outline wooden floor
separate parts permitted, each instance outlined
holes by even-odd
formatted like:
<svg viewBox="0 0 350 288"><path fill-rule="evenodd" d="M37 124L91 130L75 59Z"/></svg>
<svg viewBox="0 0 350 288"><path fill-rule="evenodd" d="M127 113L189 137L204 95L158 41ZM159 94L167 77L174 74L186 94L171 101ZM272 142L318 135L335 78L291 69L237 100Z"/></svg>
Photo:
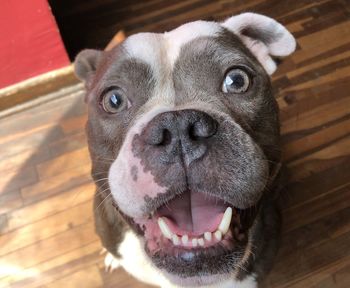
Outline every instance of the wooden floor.
<svg viewBox="0 0 350 288"><path fill-rule="evenodd" d="M279 288L286 287L300 288L311 287L325 288L334 287L350 288L350 71L350 1L244 1L222 0L218 1L190 0L163 5L163 9L143 10L141 17L131 16L128 33L141 30L158 30L168 25L175 26L181 22L199 18L218 19L243 10L257 11L273 17L286 25L298 39L298 51L281 65L279 70L272 78L281 113L284 157L290 169L290 184L285 206L282 245L273 270L266 281L265 287ZM90 166L83 129L86 118L86 109L82 98L80 93L64 97L0 120L0 287L146 287L127 276L121 269L111 274L104 272L101 246L93 228L92 203L94 187L89 175ZM144 5L155 6L166 1L151 0ZM174 16L161 17L167 13Z"/></svg>

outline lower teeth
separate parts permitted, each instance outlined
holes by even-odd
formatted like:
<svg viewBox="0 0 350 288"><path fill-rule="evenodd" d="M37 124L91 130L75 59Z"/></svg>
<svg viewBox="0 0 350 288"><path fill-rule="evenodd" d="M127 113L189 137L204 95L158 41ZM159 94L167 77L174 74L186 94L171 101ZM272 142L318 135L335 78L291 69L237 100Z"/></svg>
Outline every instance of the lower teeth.
<svg viewBox="0 0 350 288"><path fill-rule="evenodd" d="M193 238L190 242L188 235L179 236L175 234L171 231L163 217L158 217L158 225L163 236L168 239L172 241L175 246L182 244L187 247L189 243L192 244L192 247L205 246L205 241L211 244L212 240L212 232L205 232L202 238ZM221 221L217 229L214 233L214 237L217 241L221 241L224 235L228 232L229 228L232 218L232 208L228 207L225 212Z"/></svg>

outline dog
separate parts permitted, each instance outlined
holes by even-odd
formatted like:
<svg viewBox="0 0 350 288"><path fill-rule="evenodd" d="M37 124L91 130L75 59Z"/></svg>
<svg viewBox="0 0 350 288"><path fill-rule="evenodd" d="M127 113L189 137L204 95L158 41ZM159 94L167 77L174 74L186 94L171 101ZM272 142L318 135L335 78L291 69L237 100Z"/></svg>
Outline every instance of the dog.
<svg viewBox="0 0 350 288"><path fill-rule="evenodd" d="M257 287L271 267L278 245L280 227L279 200L282 193L284 176L281 159L278 107L273 95L269 76L276 70L278 60L292 53L297 45L294 37L279 23L269 17L252 13L244 13L229 18L223 22L194 21L162 34L141 33L130 36L110 51L84 50L75 59L75 74L85 83L88 114L86 130L92 165L92 175L97 187L94 205L96 231L108 253L104 261L111 270L120 266L141 281L161 287Z"/></svg>

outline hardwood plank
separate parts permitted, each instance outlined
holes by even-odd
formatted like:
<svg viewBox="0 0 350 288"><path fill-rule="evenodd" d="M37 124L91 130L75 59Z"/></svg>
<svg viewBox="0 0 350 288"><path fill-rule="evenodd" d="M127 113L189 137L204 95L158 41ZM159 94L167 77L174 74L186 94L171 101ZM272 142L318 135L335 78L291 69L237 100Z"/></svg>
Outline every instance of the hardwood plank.
<svg viewBox="0 0 350 288"><path fill-rule="evenodd" d="M14 190L9 192L1 194L0 195L0 214L6 213L17 208L21 207L23 204L23 200L22 198L19 190ZM1 238L0 241L1 243Z"/></svg>
<svg viewBox="0 0 350 288"><path fill-rule="evenodd" d="M63 131L66 135L72 134L78 132L80 132L85 129L84 128L85 124L87 120L87 115L85 114L81 116L68 119L61 122L61 126Z"/></svg>
<svg viewBox="0 0 350 288"><path fill-rule="evenodd" d="M350 135L350 118L327 128L319 130L315 133L287 143L283 147L283 159L286 161L290 161L298 157L306 156L306 153L317 152L317 148L322 148L332 143L337 140Z"/></svg>
<svg viewBox="0 0 350 288"><path fill-rule="evenodd" d="M30 166L23 169L15 170L7 172L2 173L0 181L0 195L6 193L10 192L13 190L17 190L32 184L37 183L38 179L37 173L34 167Z"/></svg>
<svg viewBox="0 0 350 288"><path fill-rule="evenodd" d="M347 200L350 199L350 180L349 183L339 188L333 190L323 195L319 195L310 201L301 204L287 209L283 211L285 224L288 228L285 229L286 232L297 228L305 225L321 218L325 218L329 215L339 210L345 209L350 207L350 202Z"/></svg>
<svg viewBox="0 0 350 288"><path fill-rule="evenodd" d="M349 29L350 25L350 21L346 21L346 22L338 24L318 32L310 34L304 37L298 39L298 43L302 49L293 54L293 61L297 63L302 61L312 56L316 55L333 48L344 44L350 42L347 37L338 37L341 35L345 35Z"/></svg>
<svg viewBox="0 0 350 288"><path fill-rule="evenodd" d="M3 157L0 161L0 173L3 173L15 170L17 171L29 167L33 167L38 164L51 158L51 153L49 149L43 146L39 151L35 148L26 150L17 154L8 156L9 157Z"/></svg>
<svg viewBox="0 0 350 288"><path fill-rule="evenodd" d="M84 185L76 187L63 193L57 194L57 195L44 200L24 207L13 211L8 214L8 232L23 226L45 218L49 216L66 210L66 209L87 201L92 198L95 191L95 186L91 183L89 183Z"/></svg>
<svg viewBox="0 0 350 288"><path fill-rule="evenodd" d="M62 155L67 152L68 152L85 147L86 147L87 143L85 134L83 128L81 128L80 132L72 135L67 136L61 139L56 141L49 144L50 153L52 157L56 157Z"/></svg>
<svg viewBox="0 0 350 288"><path fill-rule="evenodd" d="M350 97L342 99L338 101L332 102L325 104L319 106L310 111L307 111L303 113L298 115L298 118L293 118L289 120L282 122L281 129L282 134L285 134L305 129L309 129L316 126L320 126L328 122L349 114L350 106Z"/></svg>
<svg viewBox="0 0 350 288"><path fill-rule="evenodd" d="M310 154L301 159L297 160L294 161L289 164L290 169L294 171L297 169L294 169L294 168L309 161L318 160L329 160L336 159L336 158L349 156L350 152L350 136L348 136L343 138L320 150Z"/></svg>
<svg viewBox="0 0 350 288"><path fill-rule="evenodd" d="M284 92L298 92L304 89L315 87L315 86L335 83L340 80L348 80L350 71L350 70L349 66L337 69L333 69L333 71L329 71L325 75L321 75L319 78L316 73L312 79L308 79L304 82L295 84L296 85L291 86L292 88L289 87L284 90L281 91ZM294 84L292 80L291 79L291 84Z"/></svg>
<svg viewBox="0 0 350 288"><path fill-rule="evenodd" d="M42 262L34 266L16 272L9 276L0 280L0 285L3 283L11 284L11 287L41 287L41 286L59 279L75 270L80 269L90 264L94 263L101 262L102 258L99 252L101 251L101 246L100 241L94 241L92 243L78 247L78 248L66 253L64 253L47 261Z"/></svg>
<svg viewBox="0 0 350 288"><path fill-rule="evenodd" d="M330 266L338 261L347 261L350 255L350 249L348 249L348 244L350 240L350 233L347 233L331 241L326 241L317 246L295 251L287 257L282 258L278 258L274 266L274 270L269 279L269 287L286 287L291 283L287 283L297 281L306 277L314 271ZM298 266L294 264L298 262Z"/></svg>
<svg viewBox="0 0 350 288"><path fill-rule="evenodd" d="M344 51L344 53L338 53L332 57L324 58L323 58L316 62L312 63L308 65L302 66L291 71L287 73L286 74L288 78L294 78L299 77L304 74L308 72L318 70L323 68L330 64L338 63L341 64L345 62L347 65L347 61L350 55L350 51Z"/></svg>
<svg viewBox="0 0 350 288"><path fill-rule="evenodd" d="M330 215L290 231L284 231L282 238L281 249L279 250L277 262L282 261L286 258L295 256L296 251L301 251L308 250L328 242L331 242L340 236L350 232L350 217L349 219L350 208L346 208ZM301 287L311 287L311 285L314 281L332 273L347 263L349 263L350 258L345 258L325 266L320 269L300 278L297 280L292 280L286 283L279 283L279 285L273 285L267 281L269 285L264 285L267 287L294 287L294 283L302 283L306 286L298 286ZM299 216L302 218L306 216L303 213Z"/></svg>
<svg viewBox="0 0 350 288"><path fill-rule="evenodd" d="M350 177L350 162L348 157L343 157L341 158L337 158L330 160L325 160L313 161L300 166L303 170L302 172L291 172L291 182L288 188L288 207L292 207L300 204L306 201L312 201L316 197L348 184ZM295 171L299 171L296 168Z"/></svg>
<svg viewBox="0 0 350 288"><path fill-rule="evenodd" d="M74 187L91 181L90 171L91 171L90 165L83 165L69 170L66 170L52 177L47 178L40 181L36 183L25 187L21 190L21 194L26 204L45 198L50 195L54 195L55 194Z"/></svg>
<svg viewBox="0 0 350 288"><path fill-rule="evenodd" d="M13 231L7 233L0 238L0 256L16 251L16 250L46 239L50 237L78 226L93 221L92 205L91 201L87 201L50 216L42 219L36 222L32 222Z"/></svg>
<svg viewBox="0 0 350 288"><path fill-rule="evenodd" d="M88 267L84 267L84 268L62 278L54 282L44 285L48 288L61 288L62 286L69 287L78 287L82 285L83 284L85 288L101 287L102 285L102 279L97 265L95 265Z"/></svg>
<svg viewBox="0 0 350 288"><path fill-rule="evenodd" d="M43 127L47 128L55 125L62 119L86 113L86 105L82 104L84 95L81 92L80 94L66 95L64 97L45 102L45 104L31 107L30 110L32 112L31 116L35 115L35 117L28 117L28 109L9 116L1 118L0 143L14 138L14 134L22 135L29 135L29 131L35 131L39 130Z"/></svg>
<svg viewBox="0 0 350 288"><path fill-rule="evenodd" d="M65 153L64 155L53 158L40 164L36 166L39 178L42 180L47 178L56 176L64 171L80 167L84 165L89 167L90 159L87 147L83 147L83 148L69 152Z"/></svg>
<svg viewBox="0 0 350 288"><path fill-rule="evenodd" d="M346 257L341 259L323 267L313 272L303 276L298 279L292 280L286 283L272 284L271 285L269 277L265 282L263 287L284 288L298 288L311 287L324 288L324 286L320 286L319 284L325 285L321 282L327 281L327 278L339 271L343 272L343 268L345 267L345 274L348 265L350 264L350 257ZM333 280L332 288L337 288L336 284ZM339 286L342 287L347 287L349 286ZM341 285L344 283L339 283Z"/></svg>
<svg viewBox="0 0 350 288"><path fill-rule="evenodd" d="M311 278L313 283L315 283L310 287L317 288L335 288L333 287L342 288L346 288L349 286L350 278L350 264L348 264L348 265L340 269L339 265L337 266L338 270L329 275L320 281L319 278L314 277L314 276L309 278ZM299 282L296 287L305 287L305 283L301 283Z"/></svg>
<svg viewBox="0 0 350 288"><path fill-rule="evenodd" d="M284 224L281 243L281 248L278 253L278 257L282 259L298 250L305 249L319 245L327 241L331 241L336 238L349 232L350 232L350 209L348 206L347 208L331 213L326 216L310 222L291 230L287 225ZM301 218L306 216L307 212L302 211Z"/></svg>
<svg viewBox="0 0 350 288"><path fill-rule="evenodd" d="M30 134L30 138L26 133L17 138L11 140L0 144L0 149L4 156L12 156L27 150L34 149L39 150L42 146L59 139L63 137L63 133L60 127L56 126L52 127L46 127L35 132Z"/></svg>
<svg viewBox="0 0 350 288"><path fill-rule="evenodd" d="M0 258L0 265L2 268L0 271L0 279L3 277L8 276L9 271L18 271L38 264L41 262L46 261L52 258L76 249L80 246L86 245L97 240L97 236L94 232L94 226L92 222L87 223L44 240L17 250L16 251L5 255ZM35 257L31 256L35 255Z"/></svg>

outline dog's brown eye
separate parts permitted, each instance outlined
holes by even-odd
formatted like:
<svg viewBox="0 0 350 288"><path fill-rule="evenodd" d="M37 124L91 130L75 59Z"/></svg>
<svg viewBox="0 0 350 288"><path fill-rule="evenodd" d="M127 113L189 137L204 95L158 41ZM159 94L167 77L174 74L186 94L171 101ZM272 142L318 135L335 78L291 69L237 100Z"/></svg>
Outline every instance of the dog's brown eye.
<svg viewBox="0 0 350 288"><path fill-rule="evenodd" d="M243 93L247 91L249 87L250 83L250 81L249 77L247 73L241 69L236 68L231 70L226 74L223 84L222 89L224 93Z"/></svg>
<svg viewBox="0 0 350 288"><path fill-rule="evenodd" d="M113 89L113 90L108 91L103 95L101 103L104 110L109 113L116 113L123 110L123 109L127 108L128 104L128 100L124 96L121 90L117 89Z"/></svg>

